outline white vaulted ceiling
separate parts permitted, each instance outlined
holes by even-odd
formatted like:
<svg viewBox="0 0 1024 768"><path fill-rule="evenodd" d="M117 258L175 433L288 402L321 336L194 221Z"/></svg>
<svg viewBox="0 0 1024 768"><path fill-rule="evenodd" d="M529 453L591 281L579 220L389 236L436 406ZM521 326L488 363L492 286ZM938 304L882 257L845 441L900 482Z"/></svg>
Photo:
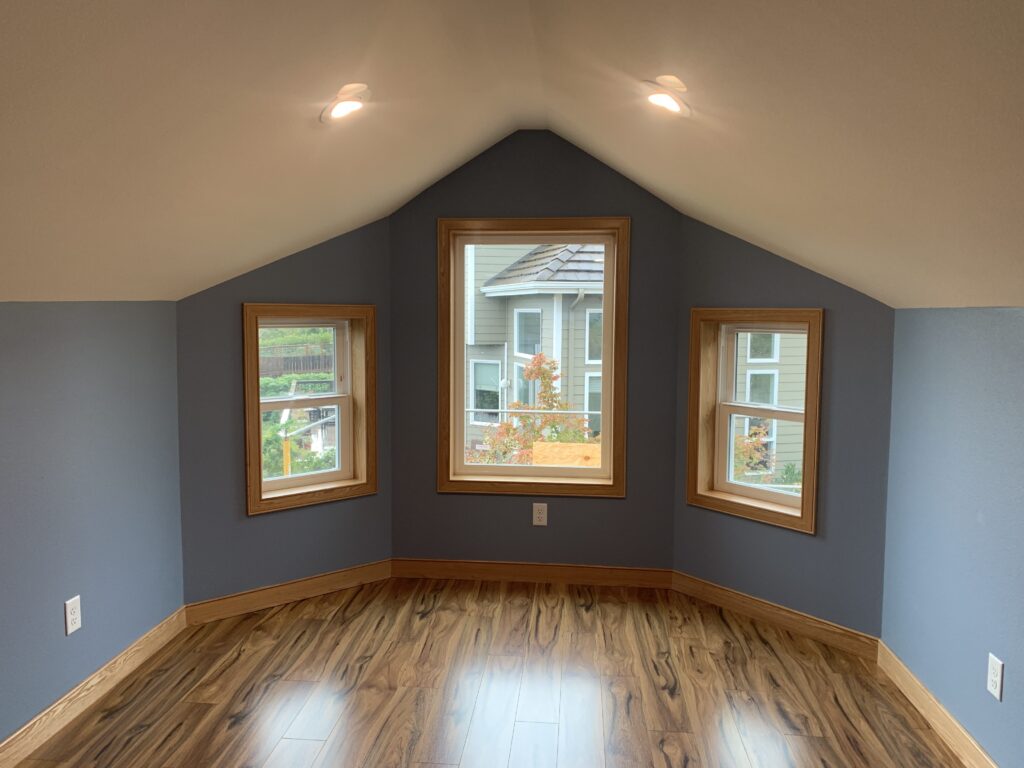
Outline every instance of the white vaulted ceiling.
<svg viewBox="0 0 1024 768"><path fill-rule="evenodd" d="M434 181L517 128L550 128L649 189L680 210L896 306L1022 305L1024 293L1024 5L1017 0L865 0L849 3L808 0L726 2L629 0L368 0L364 2L218 0L214 2L0 2L0 300L95 299L176 299L387 214ZM639 82L672 73L687 82L693 118L679 118L646 105ZM374 95L369 107L333 126L318 123L320 109L345 82L368 82Z"/></svg>

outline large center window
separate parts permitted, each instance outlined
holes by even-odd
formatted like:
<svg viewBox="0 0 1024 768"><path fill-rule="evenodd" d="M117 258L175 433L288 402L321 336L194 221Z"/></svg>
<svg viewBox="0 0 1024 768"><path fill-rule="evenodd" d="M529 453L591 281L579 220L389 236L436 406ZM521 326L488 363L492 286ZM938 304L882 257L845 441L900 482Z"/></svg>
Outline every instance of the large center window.
<svg viewBox="0 0 1024 768"><path fill-rule="evenodd" d="M625 360L626 282L628 274L628 221L624 219L572 220L442 220L439 225L439 275L441 291L439 367L442 379L439 433L439 487L441 491L624 496Z"/></svg>

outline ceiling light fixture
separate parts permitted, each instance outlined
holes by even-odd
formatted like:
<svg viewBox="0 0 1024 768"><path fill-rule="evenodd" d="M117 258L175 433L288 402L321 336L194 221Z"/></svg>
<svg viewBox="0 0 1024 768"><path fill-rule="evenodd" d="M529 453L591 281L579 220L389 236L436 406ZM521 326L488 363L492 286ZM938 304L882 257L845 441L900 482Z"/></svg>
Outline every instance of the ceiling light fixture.
<svg viewBox="0 0 1024 768"><path fill-rule="evenodd" d="M650 92L647 99L650 103L675 114L680 114L685 117L691 117L692 110L688 103L681 97L687 90L686 85L678 78L673 75L660 75L653 81L643 82Z"/></svg>
<svg viewBox="0 0 1024 768"><path fill-rule="evenodd" d="M367 85L363 83L350 83L342 87L331 101L325 106L320 115L320 121L324 123L334 122L363 108L370 99L371 94Z"/></svg>

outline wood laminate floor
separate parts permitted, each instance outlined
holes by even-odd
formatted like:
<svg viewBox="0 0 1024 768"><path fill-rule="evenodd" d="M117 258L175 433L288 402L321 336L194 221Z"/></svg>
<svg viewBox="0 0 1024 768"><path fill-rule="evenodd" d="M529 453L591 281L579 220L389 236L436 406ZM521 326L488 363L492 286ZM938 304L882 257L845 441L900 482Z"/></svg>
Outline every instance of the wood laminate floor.
<svg viewBox="0 0 1024 768"><path fill-rule="evenodd" d="M797 766L957 766L961 765L902 695L863 661L815 642L669 591L535 584L394 579L188 629L102 700L21 764L21 768L109 767L182 768L438 767L495 768L707 767L741 768Z"/></svg>

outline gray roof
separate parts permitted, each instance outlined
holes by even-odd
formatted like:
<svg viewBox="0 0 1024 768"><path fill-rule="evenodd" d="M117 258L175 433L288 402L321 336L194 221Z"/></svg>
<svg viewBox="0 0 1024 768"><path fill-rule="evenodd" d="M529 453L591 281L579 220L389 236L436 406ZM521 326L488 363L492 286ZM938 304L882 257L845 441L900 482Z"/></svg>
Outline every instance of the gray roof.
<svg viewBox="0 0 1024 768"><path fill-rule="evenodd" d="M486 281L483 287L504 286L537 282L602 282L604 277L604 246L600 244L554 244L538 246Z"/></svg>

